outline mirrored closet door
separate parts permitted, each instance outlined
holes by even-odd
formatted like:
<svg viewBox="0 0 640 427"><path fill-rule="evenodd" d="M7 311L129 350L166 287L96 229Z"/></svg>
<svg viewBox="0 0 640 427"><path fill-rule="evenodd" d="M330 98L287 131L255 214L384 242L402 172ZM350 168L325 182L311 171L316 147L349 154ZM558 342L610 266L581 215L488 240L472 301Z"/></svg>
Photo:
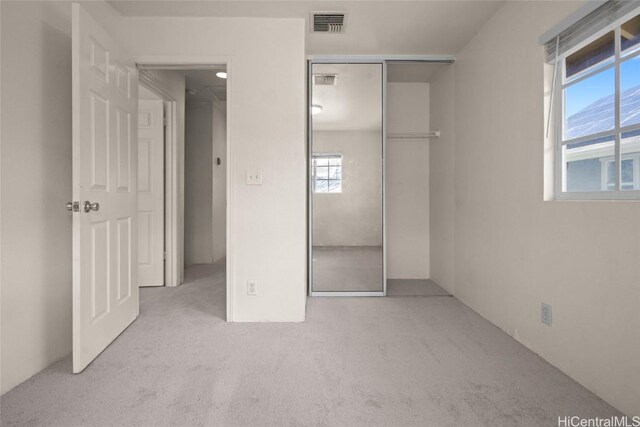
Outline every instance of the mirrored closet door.
<svg viewBox="0 0 640 427"><path fill-rule="evenodd" d="M385 291L384 231L384 63L323 63L311 62L310 67L310 88L309 155L310 183L309 194L310 286L312 295L360 295L383 296Z"/></svg>

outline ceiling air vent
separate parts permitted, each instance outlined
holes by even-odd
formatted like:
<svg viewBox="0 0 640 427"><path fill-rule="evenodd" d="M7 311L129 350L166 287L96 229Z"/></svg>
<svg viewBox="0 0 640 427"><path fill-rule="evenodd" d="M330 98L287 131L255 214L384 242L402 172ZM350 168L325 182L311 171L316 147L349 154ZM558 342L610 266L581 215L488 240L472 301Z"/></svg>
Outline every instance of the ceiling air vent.
<svg viewBox="0 0 640 427"><path fill-rule="evenodd" d="M312 32L337 33L344 33L345 15L346 14L338 12L312 12L311 15L313 25L312 28Z"/></svg>
<svg viewBox="0 0 640 427"><path fill-rule="evenodd" d="M337 74L313 74L314 84L314 85L318 85L331 86L335 85L337 80Z"/></svg>

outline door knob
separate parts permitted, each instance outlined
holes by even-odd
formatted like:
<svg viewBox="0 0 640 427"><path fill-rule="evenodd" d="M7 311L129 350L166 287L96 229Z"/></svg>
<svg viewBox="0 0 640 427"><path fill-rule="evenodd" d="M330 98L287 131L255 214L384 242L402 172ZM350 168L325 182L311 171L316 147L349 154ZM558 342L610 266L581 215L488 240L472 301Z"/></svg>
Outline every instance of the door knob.
<svg viewBox="0 0 640 427"><path fill-rule="evenodd" d="M98 211L100 207L99 203L92 203L88 201L85 201L84 204L83 208L85 213L89 213L91 211Z"/></svg>
<svg viewBox="0 0 640 427"><path fill-rule="evenodd" d="M68 211L77 212L79 211L79 202L75 201L73 202L67 202L66 206Z"/></svg>

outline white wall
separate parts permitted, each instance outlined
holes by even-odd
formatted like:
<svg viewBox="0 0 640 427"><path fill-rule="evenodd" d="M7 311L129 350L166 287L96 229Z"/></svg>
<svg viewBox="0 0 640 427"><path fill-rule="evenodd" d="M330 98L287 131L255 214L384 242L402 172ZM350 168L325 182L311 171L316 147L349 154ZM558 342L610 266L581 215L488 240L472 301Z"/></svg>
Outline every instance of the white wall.
<svg viewBox="0 0 640 427"><path fill-rule="evenodd" d="M313 135L314 153L339 153L343 155L342 178L342 193L314 193L313 198L313 246L382 246L382 135L380 131L360 131L315 131Z"/></svg>
<svg viewBox="0 0 640 427"><path fill-rule="evenodd" d="M386 150L387 208L387 276L391 279L428 279L430 274L429 239L429 163L430 141L425 139L410 139L388 138ZM388 133L424 133L430 130L429 115L429 83L387 83L387 123Z"/></svg>
<svg viewBox="0 0 640 427"><path fill-rule="evenodd" d="M213 180L212 189L213 193L212 197L213 231L213 262L218 261L226 256L226 188L227 158L226 109L226 103L214 102L213 107ZM216 157L221 159L221 164L217 165L215 161Z"/></svg>
<svg viewBox="0 0 640 427"><path fill-rule="evenodd" d="M71 200L71 49L70 4L28 2L21 4L2 1L1 6L1 133L1 285L1 389L3 393L69 352L71 347L71 215L65 208L66 202Z"/></svg>
<svg viewBox="0 0 640 427"><path fill-rule="evenodd" d="M432 112L441 107L450 112L452 106L441 103L446 87L455 98L454 204L440 192L432 191L432 206L444 200L448 209L432 217L432 230L439 227L450 230L450 223L444 217L455 218L455 255L440 267L454 270L437 274L450 282L455 277L454 295L475 310L604 399L629 415L640 413L640 226L640 202L543 202L544 87L543 70L543 49L537 43L537 37L577 7L575 2L507 2L456 58L454 91L449 76L441 75L433 90ZM552 304L554 322L551 328L540 323L540 302ZM432 164L451 165L450 150L432 150ZM449 179L444 168L433 168L432 181ZM438 254L439 259L451 254L448 248ZM448 235L438 237L438 241L451 239Z"/></svg>
<svg viewBox="0 0 640 427"><path fill-rule="evenodd" d="M305 314L306 288L306 252L305 197L306 191L305 130L305 84L304 19L190 18L125 18L119 31L129 50L139 63L154 60L167 62L171 56L191 63L197 58L223 57L229 59L228 99L229 131L232 147L228 157L231 178L230 219L232 246L227 256L228 274L232 280L231 309L234 321L303 321ZM245 186L247 170L263 169L263 186ZM246 286L247 280L257 280L260 296L247 297Z"/></svg>
<svg viewBox="0 0 640 427"><path fill-rule="evenodd" d="M187 102L185 112L185 164L184 239L184 258L185 267L194 264L209 263L213 262L213 107L211 103L205 102Z"/></svg>
<svg viewBox="0 0 640 427"><path fill-rule="evenodd" d="M455 103L454 64L443 68L432 80L430 84L430 121L432 128L440 130L440 137L431 141L430 146L430 260L430 278L450 293L455 292L454 241L455 182L455 166L454 162L455 146Z"/></svg>
<svg viewBox="0 0 640 427"><path fill-rule="evenodd" d="M192 102L186 104L185 149L185 222L184 226L185 258L185 266L202 263L210 263L224 258L226 253L226 107L224 103ZM221 165L215 164L218 156L221 160Z"/></svg>

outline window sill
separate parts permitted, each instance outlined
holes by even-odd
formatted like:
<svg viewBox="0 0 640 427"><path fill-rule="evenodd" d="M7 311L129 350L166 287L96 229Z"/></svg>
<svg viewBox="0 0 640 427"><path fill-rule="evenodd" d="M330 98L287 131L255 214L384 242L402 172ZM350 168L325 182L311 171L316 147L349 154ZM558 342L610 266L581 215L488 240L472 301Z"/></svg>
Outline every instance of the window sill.
<svg viewBox="0 0 640 427"><path fill-rule="evenodd" d="M640 191L634 190L633 191L615 192L583 192L561 193L547 201L566 201L589 202L640 202Z"/></svg>

